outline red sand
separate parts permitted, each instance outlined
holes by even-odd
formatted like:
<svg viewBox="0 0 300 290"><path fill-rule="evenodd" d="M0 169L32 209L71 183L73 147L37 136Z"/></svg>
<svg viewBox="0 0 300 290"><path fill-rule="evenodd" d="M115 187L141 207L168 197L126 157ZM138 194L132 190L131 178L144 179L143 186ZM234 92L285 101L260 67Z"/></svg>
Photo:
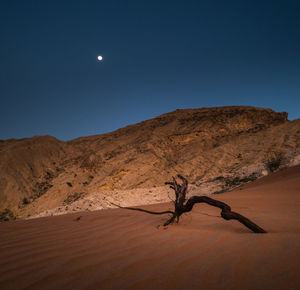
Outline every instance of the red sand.
<svg viewBox="0 0 300 290"><path fill-rule="evenodd" d="M300 289L300 165L264 178L229 193L221 194L213 197L229 204L233 210L246 216L269 232L265 234L254 234L236 221L227 221L215 216L219 216L219 210L207 205L197 205L192 212L185 216L179 225L170 226L166 229L156 227L166 220L168 216L156 216L143 213L119 209L75 214L5 223L0 224L0 289ZM153 210L162 210L171 208L170 203L144 207Z"/></svg>

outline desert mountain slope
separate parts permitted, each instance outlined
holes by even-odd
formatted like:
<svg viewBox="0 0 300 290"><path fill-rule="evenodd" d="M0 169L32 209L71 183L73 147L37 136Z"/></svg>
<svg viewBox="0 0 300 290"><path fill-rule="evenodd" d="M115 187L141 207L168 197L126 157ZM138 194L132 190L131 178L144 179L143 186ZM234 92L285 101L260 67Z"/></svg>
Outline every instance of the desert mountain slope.
<svg viewBox="0 0 300 290"><path fill-rule="evenodd" d="M1 209L8 208L17 216L24 217L47 210L88 195L104 191L144 188L160 186L173 175L179 173L185 175L191 183L200 188L204 184L217 184L211 191L222 190L238 184L242 181L252 180L278 168L300 163L300 120L288 121L286 113L277 113L271 110L251 107L221 107L199 109L177 110L143 122L120 129L111 133L80 138L67 142L63 142L49 136L15 140L0 141L0 193Z"/></svg>

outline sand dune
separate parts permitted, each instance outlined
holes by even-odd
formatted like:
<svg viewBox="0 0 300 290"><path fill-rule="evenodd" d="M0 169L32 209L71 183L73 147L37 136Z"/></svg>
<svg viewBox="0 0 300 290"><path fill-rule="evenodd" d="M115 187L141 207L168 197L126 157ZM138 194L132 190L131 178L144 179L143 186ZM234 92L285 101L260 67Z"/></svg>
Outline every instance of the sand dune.
<svg viewBox="0 0 300 290"><path fill-rule="evenodd" d="M183 217L181 223L167 228L157 227L168 217L149 215L138 212L116 209L81 213L4 223L0 224L0 289L300 289L300 221L299 217L300 197L300 165L268 176L228 193L216 195L215 198L230 204L232 209L248 217L269 232L265 234L254 234L236 221L226 221L220 218L218 209L203 205L199 205L189 214ZM159 204L144 207L153 210L171 209L171 204Z"/></svg>

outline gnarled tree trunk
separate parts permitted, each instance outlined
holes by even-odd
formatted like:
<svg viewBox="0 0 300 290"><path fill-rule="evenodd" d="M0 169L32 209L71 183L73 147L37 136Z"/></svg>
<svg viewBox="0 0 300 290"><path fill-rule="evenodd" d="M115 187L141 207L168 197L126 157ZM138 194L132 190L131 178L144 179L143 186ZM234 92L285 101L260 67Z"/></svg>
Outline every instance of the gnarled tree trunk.
<svg viewBox="0 0 300 290"><path fill-rule="evenodd" d="M174 211L154 212L138 208L125 207L117 206L121 208L140 211L145 212L151 214L171 214L171 217L163 224L166 226L172 223L176 220L178 223L180 217L183 213L190 212L195 204L200 203L206 203L212 206L217 207L221 209L221 217L226 220L230 220L234 219L238 221L251 230L256 233L266 233L266 231L251 221L247 218L238 213L231 211L230 206L220 201L211 198L207 196L194 196L190 198L186 201L186 197L188 182L181 174L177 176L183 181L180 185L173 176L173 182L166 182L175 192L176 199L174 203L175 205Z"/></svg>

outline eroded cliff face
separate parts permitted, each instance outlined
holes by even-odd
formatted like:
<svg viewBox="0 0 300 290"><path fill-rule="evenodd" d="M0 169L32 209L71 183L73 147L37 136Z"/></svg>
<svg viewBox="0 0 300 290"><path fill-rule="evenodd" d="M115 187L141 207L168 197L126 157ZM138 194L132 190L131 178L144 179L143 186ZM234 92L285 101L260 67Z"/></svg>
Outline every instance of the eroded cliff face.
<svg viewBox="0 0 300 290"><path fill-rule="evenodd" d="M120 129L111 133L80 138L67 142L63 142L49 136L15 140L0 141L0 200L2 209L8 208L17 216L23 217L65 204L69 197L77 200L92 193L103 191L121 190L161 186L173 175L180 173L187 177L190 182L200 189L206 184L204 191L212 185L208 192L225 190L231 186L238 185L242 180L249 181L278 168L298 163L300 154L300 119L292 122L287 120L287 113L277 113L271 110L251 107L221 107L183 110L177 110L143 122Z"/></svg>

